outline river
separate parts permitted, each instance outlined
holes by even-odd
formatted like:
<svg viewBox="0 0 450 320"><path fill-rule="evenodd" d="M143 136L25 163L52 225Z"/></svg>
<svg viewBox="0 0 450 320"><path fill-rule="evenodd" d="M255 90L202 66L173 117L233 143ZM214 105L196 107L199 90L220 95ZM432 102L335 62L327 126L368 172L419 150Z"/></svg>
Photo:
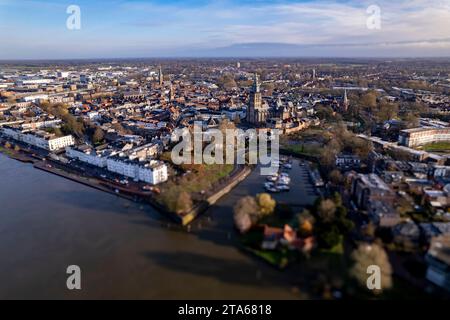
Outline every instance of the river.
<svg viewBox="0 0 450 320"><path fill-rule="evenodd" d="M241 251L235 246L236 236L233 226L232 207L241 196L260 192L263 179L256 169L248 178L211 208L193 224L190 232L182 230L151 207L123 199L39 170L0 154L0 299L237 299L297 299L306 297L296 287L292 276L295 270L281 272L263 262ZM81 290L67 290L66 285L66 269L68 265L78 265L81 269ZM294 183L300 189L289 192L301 202L308 203L315 199L308 184ZM298 170L298 179L305 173Z"/></svg>

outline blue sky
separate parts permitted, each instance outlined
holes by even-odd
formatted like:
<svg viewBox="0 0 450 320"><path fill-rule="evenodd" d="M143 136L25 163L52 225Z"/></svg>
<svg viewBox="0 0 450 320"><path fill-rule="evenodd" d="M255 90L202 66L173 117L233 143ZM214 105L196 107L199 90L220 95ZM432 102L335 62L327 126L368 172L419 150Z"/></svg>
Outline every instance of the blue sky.
<svg viewBox="0 0 450 320"><path fill-rule="evenodd" d="M0 0L0 59L100 58L127 57L192 56L247 55L264 56L267 52L257 45L241 50L247 44L264 43L271 46L270 55L280 55L336 56L450 56L450 0L381 0L315 1L217 0L213 1L199 0L168 0L164 1L126 0L95 1L75 0L65 1L51 0ZM67 30L66 21L69 16L66 12L67 7L73 4L81 8L81 30ZM369 15L366 11L369 6L376 4L381 10L381 29L368 29L366 23ZM298 47L281 46L277 44L292 44Z"/></svg>

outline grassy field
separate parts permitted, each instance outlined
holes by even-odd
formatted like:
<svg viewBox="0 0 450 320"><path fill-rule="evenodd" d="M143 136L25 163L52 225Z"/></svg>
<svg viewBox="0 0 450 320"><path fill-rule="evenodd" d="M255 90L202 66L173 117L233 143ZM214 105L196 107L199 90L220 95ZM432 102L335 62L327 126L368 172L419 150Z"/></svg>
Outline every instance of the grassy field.
<svg viewBox="0 0 450 320"><path fill-rule="evenodd" d="M285 143L287 144L283 144L279 147L288 151L293 152L300 155L312 156L316 156L316 157L320 155L320 146L316 144L304 144L300 143L296 144L289 144Z"/></svg>
<svg viewBox="0 0 450 320"><path fill-rule="evenodd" d="M429 152L441 152L450 153L450 142L436 142L438 143L434 143L428 144L423 146L422 149Z"/></svg>
<svg viewBox="0 0 450 320"><path fill-rule="evenodd" d="M264 260L270 264L280 269L284 269L290 264L294 262L299 260L301 254L297 251L290 251L286 249L284 250L267 250L255 249L247 247L244 247L245 250L250 252L256 256Z"/></svg>
<svg viewBox="0 0 450 320"><path fill-rule="evenodd" d="M280 148L293 153L300 155L311 156L318 157L324 145L329 139L329 132L318 127L312 127L305 130L298 132L292 134L287 136L282 136L280 139Z"/></svg>

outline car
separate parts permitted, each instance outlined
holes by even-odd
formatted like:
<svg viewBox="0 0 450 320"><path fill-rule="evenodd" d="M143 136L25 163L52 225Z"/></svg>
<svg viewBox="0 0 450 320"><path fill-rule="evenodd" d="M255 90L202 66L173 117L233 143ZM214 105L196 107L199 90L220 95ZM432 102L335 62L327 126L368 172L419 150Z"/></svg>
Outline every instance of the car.
<svg viewBox="0 0 450 320"><path fill-rule="evenodd" d="M280 190L274 187L270 187L272 188L267 188L266 190L271 193L276 193L280 192Z"/></svg>
<svg viewBox="0 0 450 320"><path fill-rule="evenodd" d="M280 184L275 187L278 189L278 190L283 192L283 191L285 192L290 191L290 187L287 185Z"/></svg>
<svg viewBox="0 0 450 320"><path fill-rule="evenodd" d="M281 184L288 185L291 181L289 177L281 177L278 179L278 183Z"/></svg>
<svg viewBox="0 0 450 320"><path fill-rule="evenodd" d="M289 163L287 163L283 165L283 168L288 169L292 169L292 165Z"/></svg>
<svg viewBox="0 0 450 320"><path fill-rule="evenodd" d="M275 185L274 184L273 182L268 182L264 183L264 188L267 188L265 189L270 188L271 188Z"/></svg>
<svg viewBox="0 0 450 320"><path fill-rule="evenodd" d="M278 176L276 175L272 175L274 176L268 176L267 179L269 181L275 182L278 178Z"/></svg>

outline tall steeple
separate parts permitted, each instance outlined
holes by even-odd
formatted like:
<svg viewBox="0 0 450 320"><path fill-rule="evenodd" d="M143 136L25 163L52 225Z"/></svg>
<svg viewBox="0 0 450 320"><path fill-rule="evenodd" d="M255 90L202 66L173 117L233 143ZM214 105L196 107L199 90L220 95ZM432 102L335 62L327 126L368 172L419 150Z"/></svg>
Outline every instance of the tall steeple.
<svg viewBox="0 0 450 320"><path fill-rule="evenodd" d="M260 91L260 87L259 78L257 73L255 73L254 84L253 82L252 92L255 93L259 93Z"/></svg>
<svg viewBox="0 0 450 320"><path fill-rule="evenodd" d="M163 84L163 75L161 65L159 68L159 73L158 75L159 79L159 83L161 87Z"/></svg>
<svg viewBox="0 0 450 320"><path fill-rule="evenodd" d="M260 87L259 78L257 74L255 73L254 83L250 91L249 100L249 104L247 112L247 122L254 124L265 122L267 114L264 112L262 112L263 107L262 102L262 95L260 91Z"/></svg>
<svg viewBox="0 0 450 320"><path fill-rule="evenodd" d="M172 83L170 83L169 97L169 101L172 102L174 101L174 89Z"/></svg>
<svg viewBox="0 0 450 320"><path fill-rule="evenodd" d="M348 109L349 103L347 95L347 91L348 90L344 89L343 107L346 112Z"/></svg>

